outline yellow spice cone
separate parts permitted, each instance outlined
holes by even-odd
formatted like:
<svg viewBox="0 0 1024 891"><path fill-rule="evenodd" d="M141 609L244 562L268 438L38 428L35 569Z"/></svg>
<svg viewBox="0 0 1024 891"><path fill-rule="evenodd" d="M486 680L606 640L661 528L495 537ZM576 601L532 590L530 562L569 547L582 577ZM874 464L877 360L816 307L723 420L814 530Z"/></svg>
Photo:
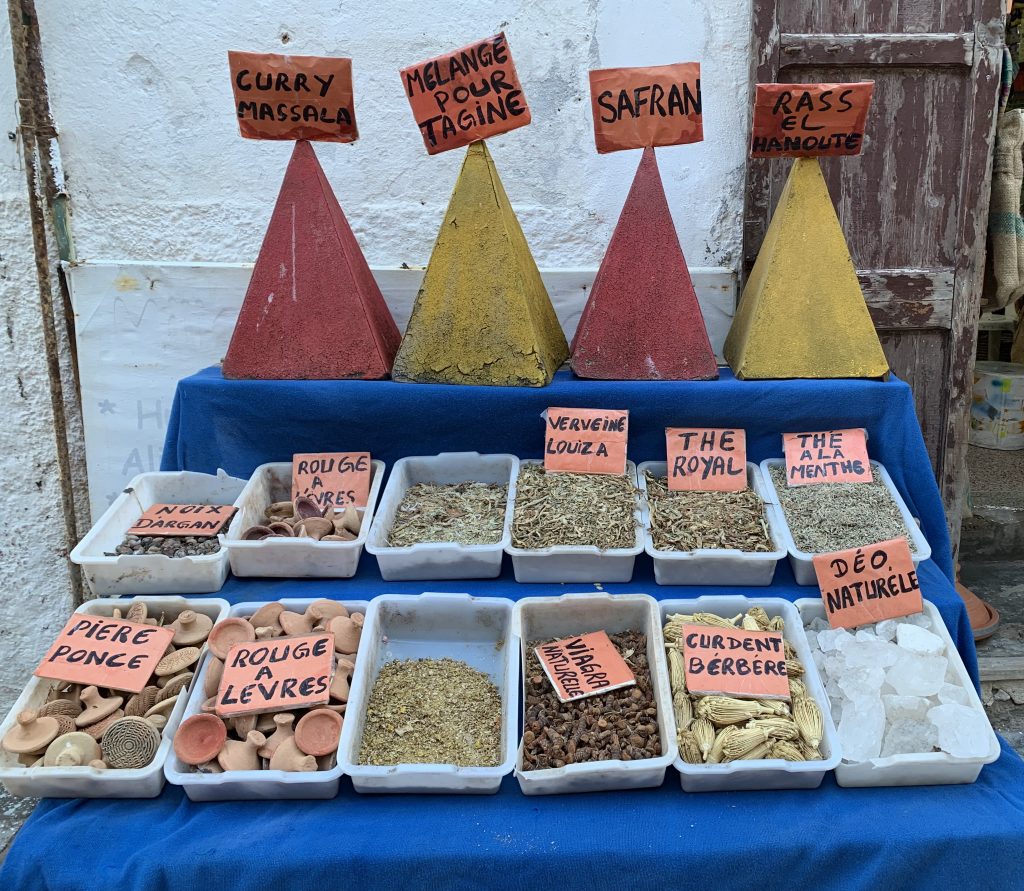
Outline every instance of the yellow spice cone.
<svg viewBox="0 0 1024 891"><path fill-rule="evenodd" d="M515 386L546 386L568 355L568 346L533 258L485 144L481 141L470 144L391 373L398 381Z"/></svg>
<svg viewBox="0 0 1024 891"><path fill-rule="evenodd" d="M817 158L798 158L794 163L743 294L724 347L724 355L738 378L751 379L805 378L881 378L888 370L888 364L867 308L850 254Z"/></svg>

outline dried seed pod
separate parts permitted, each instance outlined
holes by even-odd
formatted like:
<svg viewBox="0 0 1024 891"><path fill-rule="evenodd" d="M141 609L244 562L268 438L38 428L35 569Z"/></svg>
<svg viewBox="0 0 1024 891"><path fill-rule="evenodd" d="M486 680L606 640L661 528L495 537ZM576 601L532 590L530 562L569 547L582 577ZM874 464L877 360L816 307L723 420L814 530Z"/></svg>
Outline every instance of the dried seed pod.
<svg viewBox="0 0 1024 891"><path fill-rule="evenodd" d="M809 747L817 750L823 735L823 720L821 711L816 702L808 696L802 696L793 701L793 715L795 723L799 730L800 735Z"/></svg>
<svg viewBox="0 0 1024 891"><path fill-rule="evenodd" d="M666 644L675 644L680 638L683 626L689 622L692 617L688 615L678 614L674 614L669 616L663 628L663 634Z"/></svg>
<svg viewBox="0 0 1024 891"><path fill-rule="evenodd" d="M721 763L724 759L724 745L739 731L739 727L735 725L729 725L717 733L714 743L707 757L707 763Z"/></svg>
<svg viewBox="0 0 1024 891"><path fill-rule="evenodd" d="M758 701L743 700L722 696L705 696L696 703L695 713L700 717L705 717L717 726L744 723L760 715L773 714L773 710L762 706Z"/></svg>
<svg viewBox="0 0 1024 891"><path fill-rule="evenodd" d="M747 727L742 729L738 729L723 743L723 761L747 760L752 751L766 743L767 735L758 727Z"/></svg>
<svg viewBox="0 0 1024 891"><path fill-rule="evenodd" d="M692 764L700 764L704 763L704 757L693 733L688 730L684 730L677 733L677 738L680 755L685 762Z"/></svg>
<svg viewBox="0 0 1024 891"><path fill-rule="evenodd" d="M705 718L699 718L692 724L692 733L697 742L700 749L703 760L706 760L713 746L716 736L715 728L709 720Z"/></svg>
<svg viewBox="0 0 1024 891"><path fill-rule="evenodd" d="M799 656L794 646L789 641L784 639L783 643L785 659L789 660L790 659L799 661Z"/></svg>
<svg viewBox="0 0 1024 891"><path fill-rule="evenodd" d="M770 620L765 610L759 606L754 606L747 611L747 615L755 620L760 630L770 630Z"/></svg>
<svg viewBox="0 0 1024 891"><path fill-rule="evenodd" d="M771 741L765 741L752 749L741 759L734 760L760 760L769 756L772 750L772 745Z"/></svg>
<svg viewBox="0 0 1024 891"><path fill-rule="evenodd" d="M115 768L126 769L141 768L151 763L160 744L161 734L154 726L144 719L133 717L123 717L107 728L102 738L103 757L107 764Z"/></svg>
<svg viewBox="0 0 1024 891"><path fill-rule="evenodd" d="M792 741L799 739L800 735L798 727L793 720L773 716L756 719L745 725L746 729L756 728L764 732L767 737Z"/></svg>
<svg viewBox="0 0 1024 891"><path fill-rule="evenodd" d="M693 707L689 695L684 691L679 691L673 694L673 711L677 726L677 730L681 731L689 729L694 719Z"/></svg>
<svg viewBox="0 0 1024 891"><path fill-rule="evenodd" d="M685 665L682 653L677 648L673 647L668 649L668 658L670 674L670 686L673 693L680 692L685 692L686 688L685 677Z"/></svg>
<svg viewBox="0 0 1024 891"><path fill-rule="evenodd" d="M802 750L799 745L787 740L776 739L771 745L771 751L770 756L774 758L780 758L784 760L796 762L801 762L806 760Z"/></svg>

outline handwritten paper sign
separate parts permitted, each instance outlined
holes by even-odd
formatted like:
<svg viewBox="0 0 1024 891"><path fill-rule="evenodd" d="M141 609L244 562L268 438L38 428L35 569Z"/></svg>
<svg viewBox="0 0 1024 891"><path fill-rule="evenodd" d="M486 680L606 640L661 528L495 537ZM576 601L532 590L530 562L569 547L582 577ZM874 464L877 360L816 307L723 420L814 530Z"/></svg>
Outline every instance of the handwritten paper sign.
<svg viewBox="0 0 1024 891"><path fill-rule="evenodd" d="M813 563L830 625L834 628L849 628L921 612L923 605L919 582L907 540L900 538L868 546L813 556Z"/></svg>
<svg viewBox="0 0 1024 891"><path fill-rule="evenodd" d="M80 614L75 614L69 620L35 671L35 676L135 693L143 689L170 644L175 632L173 628L146 625L108 617Z"/></svg>
<svg viewBox="0 0 1024 891"><path fill-rule="evenodd" d="M675 491L740 491L747 488L745 431L725 428L666 428L667 471L668 489Z"/></svg>
<svg viewBox="0 0 1024 891"><path fill-rule="evenodd" d="M809 433L787 433L783 435L786 466L786 479L789 486L811 485L825 483L871 483L873 479L867 449L866 434L863 428Z"/></svg>
<svg viewBox="0 0 1024 891"><path fill-rule="evenodd" d="M782 157L856 155L862 150L867 115L872 95L874 82L799 84L757 84L752 127L751 157L759 158Z"/></svg>
<svg viewBox="0 0 1024 891"><path fill-rule="evenodd" d="M241 135L246 138L276 140L311 140L350 143L358 138L354 107L351 59L254 53L230 51L228 55L234 97Z"/></svg>
<svg viewBox="0 0 1024 891"><path fill-rule="evenodd" d="M619 68L592 70L589 75L596 148L600 154L619 150L699 142L703 140L700 71L699 63L692 62L653 67Z"/></svg>
<svg viewBox="0 0 1024 891"><path fill-rule="evenodd" d="M626 453L628 433L628 410L561 408L547 408L544 459L545 469L549 471L623 475L626 471Z"/></svg>
<svg viewBox="0 0 1024 891"><path fill-rule="evenodd" d="M402 69L401 75L405 91L428 152L432 155L530 124L531 115L503 32L484 40L430 60Z"/></svg>
<svg viewBox="0 0 1024 891"><path fill-rule="evenodd" d="M326 453L294 454L292 461L292 501L301 494L310 497L323 509L327 507L340 508L350 505L365 507L367 503L371 478L371 455L366 452L350 453Z"/></svg>
<svg viewBox="0 0 1024 891"><path fill-rule="evenodd" d="M599 631L544 644L535 648L535 652L560 701L566 702L634 685L635 677L605 631Z"/></svg>
<svg viewBox="0 0 1024 891"><path fill-rule="evenodd" d="M260 641L243 642L233 645L227 654L215 704L215 714L225 717L254 713L264 713L327 704L334 654L334 635L328 633L276 638Z"/></svg>
<svg viewBox="0 0 1024 891"><path fill-rule="evenodd" d="M687 690L697 694L721 694L744 698L789 699L790 695L782 633L769 631L750 631L738 628L729 629L702 625L686 624L683 628L683 641Z"/></svg>
<svg viewBox="0 0 1024 891"><path fill-rule="evenodd" d="M218 534L231 519L238 508L230 505L192 504L165 504L159 503L149 507L127 531L127 535L155 535L163 537L210 537Z"/></svg>

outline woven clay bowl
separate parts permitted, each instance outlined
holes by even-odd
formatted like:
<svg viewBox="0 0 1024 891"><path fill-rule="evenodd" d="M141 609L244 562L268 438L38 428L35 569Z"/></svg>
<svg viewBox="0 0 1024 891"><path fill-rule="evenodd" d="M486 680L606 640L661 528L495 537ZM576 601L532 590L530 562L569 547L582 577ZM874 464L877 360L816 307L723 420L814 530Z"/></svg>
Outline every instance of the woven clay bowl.
<svg viewBox="0 0 1024 891"><path fill-rule="evenodd" d="M213 625L213 620L209 616L190 610L184 610L170 626L175 632L172 642L176 646L196 646L205 641Z"/></svg>
<svg viewBox="0 0 1024 891"><path fill-rule="evenodd" d="M29 754L43 751L58 736L60 725L55 717L39 717L36 711L24 710L17 715L17 722L5 735L2 742L4 748L14 754Z"/></svg>
<svg viewBox="0 0 1024 891"><path fill-rule="evenodd" d="M144 767L151 763L160 744L161 735L159 731L144 719L133 717L123 717L107 728L102 739L103 758L110 767L121 769L136 769Z"/></svg>
<svg viewBox="0 0 1024 891"><path fill-rule="evenodd" d="M58 737L76 730L76 726L73 718L67 715L58 714L50 716L57 720L59 726L58 733Z"/></svg>
<svg viewBox="0 0 1024 891"><path fill-rule="evenodd" d="M192 680L194 673L190 671L186 671L169 679L167 683L162 687L154 702L160 702L183 691L187 691L187 689Z"/></svg>
<svg viewBox="0 0 1024 891"><path fill-rule="evenodd" d="M76 726L80 728L94 724L121 708L123 701L123 697L117 696L106 698L102 697L95 686L89 686L82 691L81 698L86 707L75 719Z"/></svg>
<svg viewBox="0 0 1024 891"><path fill-rule="evenodd" d="M162 689L156 686L147 686L139 693L130 698L124 710L127 716L142 717L155 704Z"/></svg>
<svg viewBox="0 0 1024 891"><path fill-rule="evenodd" d="M38 711L39 716L51 716L64 715L73 718L77 716L82 710L80 703L67 698L58 698L45 703Z"/></svg>
<svg viewBox="0 0 1024 891"><path fill-rule="evenodd" d="M211 631L207 640L207 645L210 651L219 659L224 660L232 646L238 643L250 642L255 640L255 629L249 622L242 618L234 617L225 619L215 625Z"/></svg>
<svg viewBox="0 0 1024 891"><path fill-rule="evenodd" d="M92 761L101 757L101 750L99 744L89 734L82 732L72 732L60 736L49 745L44 756L44 766L57 767L74 767L87 765Z"/></svg>
<svg viewBox="0 0 1024 891"><path fill-rule="evenodd" d="M183 763L194 766L214 760L227 739L226 728L222 720L214 715L206 714L196 714L185 720L179 727L174 737L173 746L176 755Z"/></svg>
<svg viewBox="0 0 1024 891"><path fill-rule="evenodd" d="M86 733L96 740L99 741L106 730L109 726L119 719L125 716L124 710L119 709L100 721L82 728L82 731Z"/></svg>
<svg viewBox="0 0 1024 891"><path fill-rule="evenodd" d="M278 617L284 609L284 605L278 602L271 602L260 607L248 620L254 628L272 626L279 626Z"/></svg>
<svg viewBox="0 0 1024 891"><path fill-rule="evenodd" d="M335 712L328 709L313 709L305 714L295 726L294 737L297 746L305 755L322 756L337 750L344 719Z"/></svg>
<svg viewBox="0 0 1024 891"><path fill-rule="evenodd" d="M309 617L304 614L284 610L280 615L278 620L283 630L286 635L297 635L308 634L312 629L312 623Z"/></svg>
<svg viewBox="0 0 1024 891"><path fill-rule="evenodd" d="M199 659L201 652L199 648L194 646L188 646L177 650L164 656L154 669L154 673L159 677L172 676L184 671L192 665Z"/></svg>

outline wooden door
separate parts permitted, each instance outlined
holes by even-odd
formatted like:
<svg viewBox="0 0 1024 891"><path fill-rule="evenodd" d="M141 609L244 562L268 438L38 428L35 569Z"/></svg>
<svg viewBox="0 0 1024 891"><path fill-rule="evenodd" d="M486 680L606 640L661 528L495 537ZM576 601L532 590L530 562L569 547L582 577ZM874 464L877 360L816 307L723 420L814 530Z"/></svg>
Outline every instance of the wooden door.
<svg viewBox="0 0 1024 891"><path fill-rule="evenodd" d="M863 154L854 157L823 159L822 166L861 280L862 288L894 373L912 385L922 428L946 507L954 543L958 541L974 350L983 270L991 160L1003 34L1000 0L753 0L753 82L846 82L873 79L875 87ZM744 273L752 266L791 162L783 160L749 160L744 228Z"/></svg>

